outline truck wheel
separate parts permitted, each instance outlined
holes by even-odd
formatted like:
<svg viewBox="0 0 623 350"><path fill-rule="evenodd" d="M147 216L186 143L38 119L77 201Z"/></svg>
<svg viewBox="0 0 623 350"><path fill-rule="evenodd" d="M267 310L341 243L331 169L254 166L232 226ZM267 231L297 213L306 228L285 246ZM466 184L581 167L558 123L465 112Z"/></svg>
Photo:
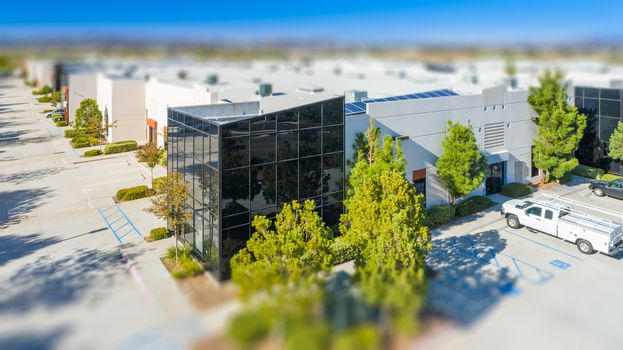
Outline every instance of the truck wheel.
<svg viewBox="0 0 623 350"><path fill-rule="evenodd" d="M593 252L593 248L590 242L587 241L582 239L580 239L576 242L577 248L578 246L579 251L585 254L592 254Z"/></svg>
<svg viewBox="0 0 623 350"><path fill-rule="evenodd" d="M520 226L520 224L518 219L515 215L511 215L507 217L507 224L510 228L514 229L518 229Z"/></svg>
<svg viewBox="0 0 623 350"><path fill-rule="evenodd" d="M599 188L595 188L593 191L594 194L599 197L603 197L604 195L603 189Z"/></svg>

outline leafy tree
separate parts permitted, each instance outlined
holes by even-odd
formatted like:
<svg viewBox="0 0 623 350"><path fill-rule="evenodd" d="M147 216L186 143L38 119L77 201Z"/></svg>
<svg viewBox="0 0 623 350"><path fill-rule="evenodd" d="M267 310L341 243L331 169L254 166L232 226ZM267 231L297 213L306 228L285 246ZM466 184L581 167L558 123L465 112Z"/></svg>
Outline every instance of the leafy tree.
<svg viewBox="0 0 623 350"><path fill-rule="evenodd" d="M608 150L608 154L612 159L619 160L623 160L623 123L619 121L617 127L611 135L609 141Z"/></svg>
<svg viewBox="0 0 623 350"><path fill-rule="evenodd" d="M369 147L367 139L366 134L362 132L355 134L355 139L352 145L353 155L352 159L347 159L346 162L349 168L353 168L361 156L365 154Z"/></svg>
<svg viewBox="0 0 623 350"><path fill-rule="evenodd" d="M102 151L103 141L106 137L110 129L116 127L117 122L116 120L111 123L108 120L108 118L104 118L104 120L95 118L91 118L87 120L87 125L85 126L86 132L94 136L98 139L99 143L100 151ZM152 172L152 186L153 184L153 170Z"/></svg>
<svg viewBox="0 0 623 350"><path fill-rule="evenodd" d="M154 185L153 182L153 170L155 166L159 164L160 159L165 151L163 148L159 147L154 143L148 143L136 152L137 159L141 162L145 162L150 169L151 173L151 179L152 189Z"/></svg>
<svg viewBox="0 0 623 350"><path fill-rule="evenodd" d="M182 175L178 173L171 173L166 176L165 180L156 182L154 190L156 194L150 198L152 205L144 210L153 214L158 218L167 220L169 227L173 228L175 235L176 263L179 264L178 248L179 234L179 228L182 227L182 232L185 223L192 219L192 214L185 207L185 203L189 195L187 184Z"/></svg>
<svg viewBox="0 0 623 350"><path fill-rule="evenodd" d="M415 324L417 311L422 302L426 287L424 272L425 256L430 249L430 235L427 227L423 226L424 216L422 196L417 194L414 187L404 178L406 163L398 141L394 144L389 136L385 137L381 146L379 142L379 130L375 128L372 121L367 133L368 145L367 157L361 157L351 172L347 199L344 201L346 212L341 219L340 229L343 236L353 247L355 254L355 277L362 295L367 302L379 308L382 316L380 320L384 330L388 332L390 323L397 327L412 328Z"/></svg>
<svg viewBox="0 0 623 350"><path fill-rule="evenodd" d="M538 127L538 134L534 142L533 159L535 166L542 170L541 184L545 182L548 175L560 179L577 166L578 162L574 155L582 138L586 123L586 117L578 112L577 108L567 104L566 86L563 81L564 76L562 72L558 71L554 73L547 71L539 78L540 86L531 88L528 101L539 116L537 123Z"/></svg>
<svg viewBox="0 0 623 350"><path fill-rule="evenodd" d="M59 91L57 91L52 93L50 102L51 102L54 107L56 107L61 101L61 92Z"/></svg>
<svg viewBox="0 0 623 350"><path fill-rule="evenodd" d="M309 199L302 205L296 201L286 204L276 217L273 230L271 221L262 215L255 217L252 224L256 231L247 242L246 247L240 250L231 260L232 279L240 288L241 296L245 297L258 292L273 293L280 290L291 292L295 290L306 289L318 282L322 272L328 272L332 266L331 232L326 226L315 210L315 202Z"/></svg>
<svg viewBox="0 0 623 350"><path fill-rule="evenodd" d="M75 113L76 115L74 124L76 129L85 131L89 133L94 133L95 125L101 124L102 120L102 114L98 106L96 101L92 99L84 99L80 104ZM98 134L95 132L96 136Z"/></svg>
<svg viewBox="0 0 623 350"><path fill-rule="evenodd" d="M458 123L454 124L448 121L448 133L442 143L443 154L438 158L436 165L438 169L438 176L450 194L450 205L453 206L456 199L466 196L480 185L484 179L484 175L487 163L476 142L471 125L465 126Z"/></svg>

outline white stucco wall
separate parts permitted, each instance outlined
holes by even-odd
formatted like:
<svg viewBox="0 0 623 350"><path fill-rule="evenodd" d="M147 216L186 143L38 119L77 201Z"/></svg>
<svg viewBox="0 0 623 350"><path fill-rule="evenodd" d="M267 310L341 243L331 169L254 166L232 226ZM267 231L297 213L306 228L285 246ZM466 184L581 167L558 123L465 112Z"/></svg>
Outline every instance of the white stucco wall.
<svg viewBox="0 0 623 350"><path fill-rule="evenodd" d="M97 74L71 74L68 76L69 100L69 121L72 122L75 120L75 111L83 100L91 98L92 99L97 99Z"/></svg>
<svg viewBox="0 0 623 350"><path fill-rule="evenodd" d="M137 79L130 79L111 77L100 74L97 80L97 101L100 109L103 115L107 114L109 123L116 122L116 126L110 129L107 142L115 142L129 140L134 140L144 144L146 137L145 92L145 84L143 80Z"/></svg>
<svg viewBox="0 0 623 350"><path fill-rule="evenodd" d="M409 137L400 142L407 161L405 176L411 182L413 170L426 169L426 184L427 206L446 204L448 196L447 192L438 179L435 164L442 151L441 144L445 136L448 121L472 125L477 142L489 160L498 159L506 160L505 183L518 181L529 182L530 178L531 152L532 139L536 136L536 127L530 118L534 113L527 102L528 93L524 91L509 91L498 87L485 90L483 94L412 100L392 101L368 104L368 114L350 115L346 117L346 137L345 146L347 159L351 159L353 155L352 145L357 133L365 131L369 124L369 115L374 118L376 126L380 128L382 135L403 136ZM485 147L485 126L494 124L501 131L503 126L503 138L492 147ZM485 194L484 184L471 194Z"/></svg>

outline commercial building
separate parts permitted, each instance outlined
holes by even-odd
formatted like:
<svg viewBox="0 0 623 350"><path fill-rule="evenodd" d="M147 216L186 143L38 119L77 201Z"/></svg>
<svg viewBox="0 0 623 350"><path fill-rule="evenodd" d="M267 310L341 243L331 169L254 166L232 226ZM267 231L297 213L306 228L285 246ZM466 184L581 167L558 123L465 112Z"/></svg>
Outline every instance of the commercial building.
<svg viewBox="0 0 623 350"><path fill-rule="evenodd" d="M68 79L68 108L67 113L69 122L75 122L75 113L81 102L86 99L97 99L97 83L98 81L97 74L93 73L80 73L76 74L69 74Z"/></svg>
<svg viewBox="0 0 623 350"><path fill-rule="evenodd" d="M439 90L363 101L346 104L346 157L351 160L354 152L351 146L354 142L357 133L363 132L368 128L369 118L373 118L375 125L381 129L381 134L388 134L400 139L407 163L405 177L425 195L427 207L448 203L448 193L438 178L435 164L442 151L442 141L446 135L448 122L457 122L472 126L478 144L485 155L488 165L485 182L471 194L487 195L499 192L503 184L511 182L528 183L532 177L538 176L538 171L532 167L531 154L532 141L536 134L536 125L533 120L535 113L527 102L528 92L508 90L504 85L483 90L481 94L460 95L451 90Z"/></svg>
<svg viewBox="0 0 623 350"><path fill-rule="evenodd" d="M194 247L195 252L219 278L227 278L229 274L229 259L245 245L253 230L250 224L256 214L274 218L282 204L295 200L315 199L319 214L330 227L336 229L342 209L344 190L344 98L324 94L292 94L268 97L252 102L168 108L168 172L182 173L188 183L190 194L187 205L194 218L188 223L182 240Z"/></svg>
<svg viewBox="0 0 623 350"><path fill-rule="evenodd" d="M97 78L97 102L102 114L104 120L115 127L108 129L108 133L106 138L108 142L115 142L127 140L136 140L140 142L144 141L146 136L145 131L146 120L145 111L145 83L143 79L128 78L121 76L103 74L99 74Z"/></svg>
<svg viewBox="0 0 623 350"><path fill-rule="evenodd" d="M593 166L601 168L609 172L621 175L623 171L620 161L615 161L608 157L608 146L610 137L612 133L617 126L618 122L623 121L623 108L621 108L623 90L616 88L603 88L583 86L576 86L573 90L572 100L581 113L585 114L587 118L587 125L585 131L576 155L581 164Z"/></svg>

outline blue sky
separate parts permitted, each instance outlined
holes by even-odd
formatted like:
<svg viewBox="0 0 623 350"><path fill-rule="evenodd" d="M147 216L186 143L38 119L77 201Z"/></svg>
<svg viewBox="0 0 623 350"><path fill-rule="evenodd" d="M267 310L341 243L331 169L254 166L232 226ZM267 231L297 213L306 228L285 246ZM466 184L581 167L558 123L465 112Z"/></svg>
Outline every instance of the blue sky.
<svg viewBox="0 0 623 350"><path fill-rule="evenodd" d="M104 0L76 1L6 0L0 13L0 37L13 38L46 37L66 37L85 38L94 35L114 37L158 39L179 39L203 41L244 41L287 39L324 40L354 43L490 43L494 44L525 43L558 43L599 40L623 40L623 1L570 1L526 0L519 1L489 0L400 1L336 0L332 1L260 0L249 1L205 0L174 0L162 1Z"/></svg>

